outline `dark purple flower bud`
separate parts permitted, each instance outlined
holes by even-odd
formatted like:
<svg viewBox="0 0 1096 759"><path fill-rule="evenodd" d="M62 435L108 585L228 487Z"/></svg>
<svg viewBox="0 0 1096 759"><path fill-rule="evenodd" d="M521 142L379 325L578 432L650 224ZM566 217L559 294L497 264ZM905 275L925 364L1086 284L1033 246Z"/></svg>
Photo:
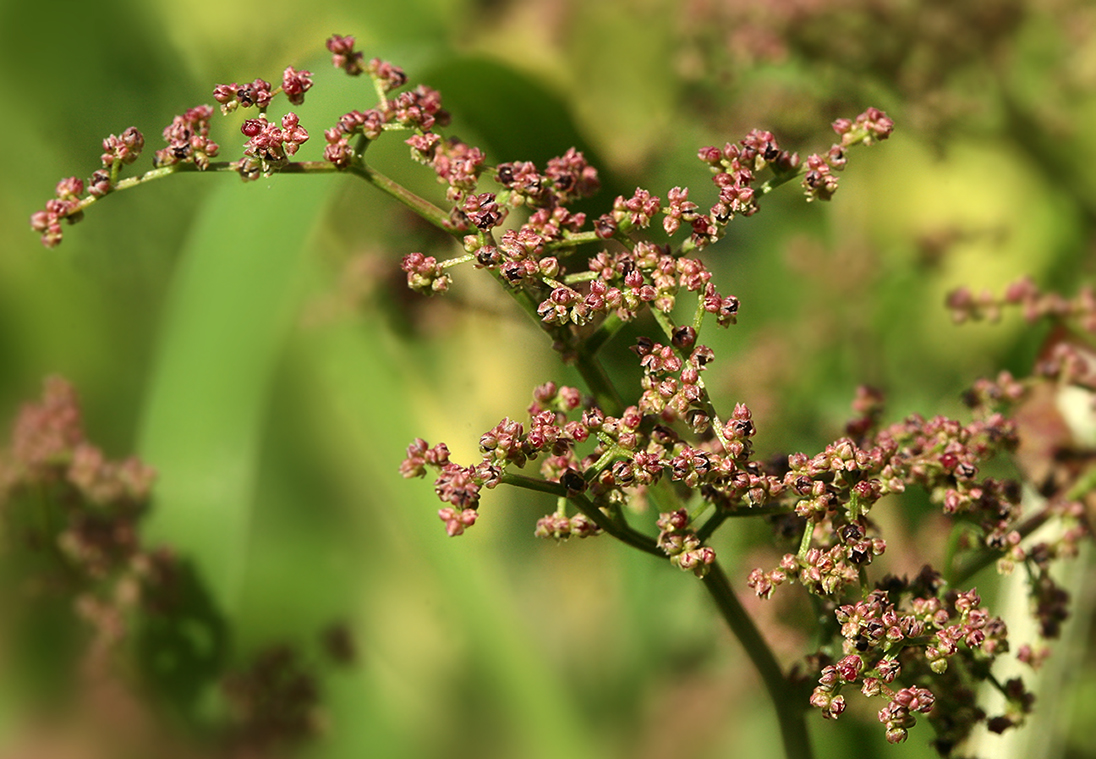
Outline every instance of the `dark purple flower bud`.
<svg viewBox="0 0 1096 759"><path fill-rule="evenodd" d="M617 224L615 220L611 215L605 214L594 221L594 226L595 234L601 239L609 239L617 232Z"/></svg>
<svg viewBox="0 0 1096 759"><path fill-rule="evenodd" d="M587 489L587 483L580 473L573 469L567 469L560 478L560 482L567 490L569 496L580 494Z"/></svg>
<svg viewBox="0 0 1096 759"><path fill-rule="evenodd" d="M684 351L688 351L692 349L695 343L697 336L696 330L690 325L683 325L674 329L671 341L674 346L680 350Z"/></svg>

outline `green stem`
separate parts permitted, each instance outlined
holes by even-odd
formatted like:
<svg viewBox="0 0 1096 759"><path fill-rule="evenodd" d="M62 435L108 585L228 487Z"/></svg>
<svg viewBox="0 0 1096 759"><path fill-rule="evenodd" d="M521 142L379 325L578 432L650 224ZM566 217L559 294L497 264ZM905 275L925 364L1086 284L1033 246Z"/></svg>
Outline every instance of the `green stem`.
<svg viewBox="0 0 1096 759"><path fill-rule="evenodd" d="M582 347L583 350L591 354L596 354L607 341L617 334L624 325L624 321L614 312L607 315L598 327L586 339Z"/></svg>
<svg viewBox="0 0 1096 759"><path fill-rule="evenodd" d="M806 168L802 168L785 173L775 175L758 186L755 191L755 198L766 195L787 182L797 179L803 176L806 172Z"/></svg>
<svg viewBox="0 0 1096 759"><path fill-rule="evenodd" d="M653 539L633 529L624 522L611 519L595 505L583 494L568 493L567 489L559 483L529 477L510 473L503 473L500 479L500 483L567 498L583 515L587 517L606 533L632 547L665 560L667 555L659 548Z"/></svg>
<svg viewBox="0 0 1096 759"><path fill-rule="evenodd" d="M608 377L604 367L591 352L580 348L575 359L575 365L601 410L608 415L618 417L623 413L625 406L618 390Z"/></svg>
<svg viewBox="0 0 1096 759"><path fill-rule="evenodd" d="M816 526L814 521L807 519L803 534L799 546L797 556L801 559L805 558L806 554L810 549L811 542Z"/></svg>
<svg viewBox="0 0 1096 759"><path fill-rule="evenodd" d="M805 716L805 701L785 676L771 649L733 591L724 573L718 563L713 563L703 579L704 585L725 621L741 644L759 674L775 708L786 758L811 759L813 753Z"/></svg>
<svg viewBox="0 0 1096 759"><path fill-rule="evenodd" d="M551 251L570 248L585 244L602 243L606 242L594 232L579 232L581 233L564 232L563 239L551 241L547 242L544 246L545 251Z"/></svg>
<svg viewBox="0 0 1096 759"><path fill-rule="evenodd" d="M448 226L449 217L447 213L433 204L380 173L365 163L351 165L346 171L364 179L372 185L404 205L434 226L460 239L461 233L455 231ZM300 163L291 165L302 166L306 164Z"/></svg>
<svg viewBox="0 0 1096 759"><path fill-rule="evenodd" d="M959 562L945 579L950 585L959 585L964 583L984 568L1003 556L1002 550L983 548L972 554L967 560ZM1049 509L1045 508L1022 523L1016 530L1022 538L1028 536L1048 521L1052 515Z"/></svg>
<svg viewBox="0 0 1096 759"><path fill-rule="evenodd" d="M435 226L459 239L461 234L447 227L448 216L446 212L360 161L344 170L327 161L300 161L289 163L278 170L277 174L323 174L350 173L360 177L406 206ZM192 163L179 163L152 169L138 176L125 178L114 183L109 194L129 189L173 174L190 173L237 173L237 164L233 162L211 162L204 170ZM101 198L89 197L80 201L72 212L84 210Z"/></svg>

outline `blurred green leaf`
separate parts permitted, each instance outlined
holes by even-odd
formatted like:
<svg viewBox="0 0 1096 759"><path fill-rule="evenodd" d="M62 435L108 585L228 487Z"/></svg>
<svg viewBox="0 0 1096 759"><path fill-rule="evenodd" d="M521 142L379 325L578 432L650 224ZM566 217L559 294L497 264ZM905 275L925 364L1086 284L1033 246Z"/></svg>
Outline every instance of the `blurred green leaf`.
<svg viewBox="0 0 1096 759"><path fill-rule="evenodd" d="M328 178L277 178L244 185L228 177L216 177L226 180L208 199L196 223L170 293L164 319L159 357L146 403L139 446L140 456L160 471L154 510L147 523L148 540L167 542L193 559L217 604L231 617L238 601L245 566L258 452L271 375L295 312L304 243L334 183Z"/></svg>
<svg viewBox="0 0 1096 759"><path fill-rule="evenodd" d="M506 570L493 553L473 551L467 540L450 540L435 515L437 501L423 501L423 483L402 482L396 475L405 445L416 435L413 398L423 390L421 376L408 361L408 348L396 344L391 333L372 320L360 325L341 325L316 335L313 358L308 362L316 371L320 396L330 405L332 416L343 420L337 464L354 485L354 492L369 495L370 533L389 538L374 549L389 559L380 565L377 580L402 573L427 571L426 583L438 589L459 619L460 629L469 632L476 670L485 673L486 703L501 713L475 717L508 727L507 734L520 745L520 755L544 759L597 757L599 742L545 658L535 649L534 638L525 628L505 580ZM480 745L485 736L467 735L453 741L454 748ZM413 546L409 553L393 550L393 545ZM333 740L354 740L351 734Z"/></svg>

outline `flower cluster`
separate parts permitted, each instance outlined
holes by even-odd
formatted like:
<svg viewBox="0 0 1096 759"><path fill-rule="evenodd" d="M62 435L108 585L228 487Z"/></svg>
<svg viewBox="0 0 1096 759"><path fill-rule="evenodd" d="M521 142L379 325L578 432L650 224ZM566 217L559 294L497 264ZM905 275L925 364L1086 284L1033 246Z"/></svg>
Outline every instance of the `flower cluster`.
<svg viewBox="0 0 1096 759"><path fill-rule="evenodd" d="M780 149L772 133L755 130L737 143L702 149L698 157L710 166L720 196L706 215L689 198L689 188L675 187L669 191L667 206L647 189L637 188L630 198L615 197L611 211L589 222L584 213L571 211L567 206L599 188L597 173L574 148L549 162L543 173L530 161L499 164L492 175L503 189L496 193L476 193L477 182L485 170L483 153L460 142L442 138L425 128L407 140L417 160L429 164L448 187L448 199L454 203L447 226L457 232L473 232L464 237L464 249L481 266L499 274L503 282L538 299L537 315L549 328L581 327L611 315L628 322L648 306L669 314L681 290L700 294L704 312L714 314L722 327L736 322L738 299L720 294L711 282L711 274L703 262L686 254L716 241L735 214L751 215L758 210L756 196L768 190L758 185L758 176L768 168L774 185L801 174L798 156ZM665 232L672 235L686 224L693 234L678 248L630 238L629 232L646 228L661 213ZM579 244L613 239L620 245L589 258L586 270L568 273L561 256ZM856 123L872 125L843 133L850 144L872 142L889 134L880 111L862 113ZM343 128L328 133L328 160L347 166L353 158L346 138L353 131ZM372 140L390 119L376 110L357 119L370 125L364 135ZM521 207L529 210L524 223L494 235L508 215ZM832 163L840 169L845 160L844 155ZM416 281L414 289L425 289Z"/></svg>
<svg viewBox="0 0 1096 759"><path fill-rule="evenodd" d="M407 140L417 158L425 162L434 162L440 176L443 171L437 167L446 161L444 157L435 159L436 148L443 142L430 129L436 125L443 126L449 122L449 114L441 108L440 96L436 91L421 84L416 89L401 93L394 99L386 99L378 106L365 111L353 110L343 115L335 126L325 131L326 146L323 158L341 168L349 168L357 152L350 145L350 139L358 135L368 141L377 139L387 127L415 130L416 134ZM378 72L377 76L387 72L388 79L380 80L382 89L395 81L406 81L402 71L392 65L387 69L379 64L370 68Z"/></svg>
<svg viewBox="0 0 1096 759"><path fill-rule="evenodd" d="M947 295L947 305L955 322L974 321L985 319L994 322L1000 319L1002 310L1008 307L1018 308L1029 323L1048 317L1064 321L1073 321L1088 333L1096 333L1096 293L1090 285L1083 286L1074 298L1068 299L1055 292L1043 292L1029 276L1024 276L1009 284L1000 298L987 289L976 295L968 288L961 286Z"/></svg>
<svg viewBox="0 0 1096 759"><path fill-rule="evenodd" d="M63 232L60 221L64 220L71 224L80 221L83 217L82 205L80 197L84 192L84 182L75 176L60 180L55 189L55 197L47 202L44 210L35 212L30 219L30 224L33 230L41 235L41 243L48 248L54 248L62 241Z"/></svg>
<svg viewBox="0 0 1096 759"><path fill-rule="evenodd" d="M103 148L104 152L101 157L103 168L110 171L116 165L127 165L133 163L139 156L144 146L144 136L134 127L129 127L119 136L111 135L103 140Z"/></svg>
<svg viewBox="0 0 1096 759"><path fill-rule="evenodd" d="M294 165L301 172L342 169L376 185L461 242L462 254L448 260L414 251L401 260L409 288L424 294L443 293L451 284L450 269L465 262L488 271L549 336L563 360L574 364L590 393L548 382L535 389L526 422L505 418L479 438L480 461L466 467L451 460L447 446L414 440L399 470L405 478L432 475L446 533L457 537L477 522L482 489L505 483L556 496L556 510L536 522L535 535L562 540L605 533L698 576L736 632L753 624L740 616L709 539L729 518L769 517L780 539L799 538L771 570L753 569L746 584L765 599L780 585L797 582L834 616L820 628L819 680L810 700L829 719L843 713L847 686L885 702L878 715L890 742L902 741L920 714L936 726L941 753L947 753L987 716L972 703L974 688L990 678L990 664L1008 649L1005 624L984 610L977 592L960 586L978 570L995 562L1000 573L1024 565L1042 637L1055 637L1068 613L1068 596L1048 572L1053 561L1073 555L1087 531L1083 498L1093 487L1077 470L1047 482L1048 503L1029 515L1018 482L994 476L987 463L1017 450L1037 393L1056 383L1096 390L1096 356L1077 340L1056 339L1043 348L1033 377L1019 381L1007 372L975 384L967 395L973 421L915 415L884 427L882 392L860 388L844 435L817 451L755 459L753 414L743 402L721 417L703 380L715 353L698 340L706 319L724 327L737 323L739 300L720 293L704 260L734 217L756 215L763 195L797 179L809 200L832 199L851 147L885 141L895 128L878 108L832 123L840 142L805 159L781 147L773 133L755 128L739 141L701 148L696 155L711 170L714 197L705 202L687 187L674 186L662 197L644 186L612 199L604 213L589 216L575 205L599 189L598 171L574 148L540 166L524 160L491 165L485 151L440 132L450 122L438 92L422 85L409 88L404 70L376 57L366 63L353 38L334 35L326 41L334 66L353 76L368 75L377 99L375 107L346 112L325 134L324 163ZM915 487L963 530L945 582L929 567L912 581L887 577L872 583L873 563L889 549L871 510ZM289 67L278 90L264 80L217 86L213 96L224 111L255 106L260 115L243 123L243 158L216 167L251 178L284 170L308 135L293 111L272 123L264 111L278 93L298 105L311 85L311 73ZM1020 280L1000 298L957 290L947 301L957 320L995 317L1004 306L1020 306L1029 320L1045 315L1096 332L1096 299L1090 289L1071 300L1040 292L1031 280ZM104 142L103 167L88 184L68 178L31 224L50 247L60 241L60 219L76 220L89 202L118 187L118 172L140 152L144 138L134 128ZM368 143L398 130L413 160L429 168L446 191L440 208L375 172L364 160ZM157 153L156 166L205 170L218 149L209 139L210 106L199 106L176 118L163 134L169 146ZM657 337L640 336L633 347L641 375L639 391L630 396L609 377L598 354L629 322L654 325ZM91 450L63 458L67 478L89 500L123 498L119 474ZM1002 684L1009 710L986 723L995 731L1019 724L1032 702L1019 680ZM658 505L657 535L649 535L629 522L650 502ZM786 694L773 666L754 650L752 654L775 699ZM1063 528L1053 537L1034 543L1027 536L1052 518ZM1057 464L1066 445L1055 440L1036 456ZM1021 659L1037 664L1046 653L1021 647ZM693 305L691 318L677 322L684 300ZM18 479L0 466L0 484Z"/></svg>
<svg viewBox="0 0 1096 759"><path fill-rule="evenodd" d="M413 253L405 256L401 262L401 269L407 273L407 284L410 289L425 294L433 294L447 290L451 282L451 278L433 256L425 256L420 253Z"/></svg>
<svg viewBox="0 0 1096 759"><path fill-rule="evenodd" d="M240 131L249 138L244 148L244 158L238 162L238 172L246 180L270 175L287 164L290 156L296 153L300 145L309 139L308 133L299 123L299 119L295 113L289 112L282 117L281 126L266 120L265 116L245 121Z"/></svg>
<svg viewBox="0 0 1096 759"><path fill-rule="evenodd" d="M214 111L209 105L201 105L188 109L185 113L174 118L172 124L164 129L163 134L167 147L157 151L154 162L156 166L168 166L180 163L193 163L200 169L208 168L211 158L217 155L219 148L218 144L209 139L210 119Z"/></svg>
<svg viewBox="0 0 1096 759"><path fill-rule="evenodd" d="M580 513L569 517L563 513L557 512L538 519L534 533L536 537L543 538L551 537L560 542L576 536L580 538L584 538L600 534L602 532L600 527L588 517Z"/></svg>
<svg viewBox="0 0 1096 759"><path fill-rule="evenodd" d="M40 490L57 489L73 493L74 507L67 510L63 518L64 526L55 539L69 561L88 577L101 578L133 563L138 549L135 523L145 510L155 472L134 457L119 461L109 461L100 449L85 439L80 410L73 386L58 377L46 381L42 403L24 405L15 422L10 449L0 454L0 508L8 508L26 493Z"/></svg>
<svg viewBox="0 0 1096 759"><path fill-rule="evenodd" d="M267 754L314 736L320 726L321 694L312 663L304 661L296 650L283 646L270 649L244 671L222 673L225 638L224 622L210 606L190 564L170 547L149 548L141 539L140 521L147 513L155 472L135 457L111 461L87 437L75 388L59 376L46 379L41 400L23 405L13 423L9 443L0 453L0 516L5 526L4 563L17 602L6 607L5 623L19 625L29 618L53 620L67 608L73 618L50 623L80 628L80 646L57 646L51 654L56 674L69 666L76 674L66 707L88 712L82 718L105 729L88 732L81 727L81 750L97 755L154 755L166 745L179 746L178 723L164 720L160 692L151 698L159 676L179 677L171 668L196 667L185 675L187 682L220 681L231 710L193 755L220 757ZM329 657L341 663L354 654L345 628L334 626L325 635ZM184 629L203 638L202 654L188 641L163 631ZM165 664L144 670L143 652L155 649ZM103 754L86 745L102 741Z"/></svg>
<svg viewBox="0 0 1096 759"><path fill-rule="evenodd" d="M255 107L261 111L265 111L279 91L273 89L271 84L263 79L257 78L249 83L218 84L213 91L213 98L219 104L223 114L228 114L239 108ZM304 101L304 95L313 86L311 71L294 69L291 65L284 70L280 92L284 93L291 104L300 106Z"/></svg>
<svg viewBox="0 0 1096 759"><path fill-rule="evenodd" d="M354 36L343 36L334 34L326 42L326 47L332 54L332 66L343 69L350 75L357 76L364 72L361 63L364 54L354 49L355 41Z"/></svg>
<svg viewBox="0 0 1096 759"><path fill-rule="evenodd" d="M139 156L144 146L144 136L134 127L129 127L120 136L112 135L103 140L102 169L95 171L87 183L76 177L69 177L60 181L55 188L55 198L48 201L44 210L36 212L30 217L31 228L42 235L41 240L45 247L52 248L59 244L63 235L60 221L64 220L71 224L81 220L87 199L81 199L86 186L89 198L94 199L107 194L117 180L121 166L133 163Z"/></svg>
<svg viewBox="0 0 1096 759"><path fill-rule="evenodd" d="M689 527L689 516L683 508L674 512L661 514L656 524L659 529L657 544L670 558L671 563L685 571L691 571L698 577L705 577L716 558L715 552L711 547L702 545L700 540Z"/></svg>
<svg viewBox="0 0 1096 759"><path fill-rule="evenodd" d="M760 596L769 597L777 585L796 578L811 592L831 596L860 581L861 571L886 549L885 540L874 534L866 516L883 495L903 493L910 484L922 487L947 515L960 515L979 527L986 545L1013 560L1023 560L1016 529L1020 516L1020 491L1015 482L977 477L979 464L1013 448L1017 442L1014 424L999 413L965 424L940 416L927 420L915 414L880 431L860 445L848 437L837 441L812 458L800 453L788 457L788 470L783 479L783 491L794 498L793 512L806 522L806 532L799 554L787 554L776 569L767 572L757 569L751 573L749 586Z"/></svg>
<svg viewBox="0 0 1096 759"><path fill-rule="evenodd" d="M273 99L274 94L270 83L260 78L256 78L253 82L241 84L235 83L216 85L213 92L213 98L219 104L223 114L228 114L240 108L256 107L264 112Z"/></svg>
<svg viewBox="0 0 1096 759"><path fill-rule="evenodd" d="M481 487L493 488L499 481L500 473L499 468L486 461L476 467L465 468L449 460L449 452L444 443L430 447L423 439L417 439L407 450L407 456L401 465L400 471L405 478L425 476L428 466L437 470L438 475L435 481L435 492L441 501L452 505L439 509L438 516L446 525L446 531L451 537L463 534L464 530L474 524L477 518L477 510Z"/></svg>
<svg viewBox="0 0 1096 759"><path fill-rule="evenodd" d="M942 675L952 669L967 680L1008 649L1007 630L1002 619L988 616L976 591L942 593L943 584L938 575L927 569L913 583L889 582L893 589L875 589L860 601L838 607L835 613L842 639L843 659L824 667L810 702L828 718L837 718L846 707L841 691L846 687L858 687L863 696L883 698L888 702L878 713L890 743L902 741L915 722L914 713L931 714L937 698L932 689L918 683L928 682L927 673ZM950 732L967 732L981 715L971 714L974 718L960 728L953 718L949 723ZM905 686L895 689L890 686L905 682Z"/></svg>

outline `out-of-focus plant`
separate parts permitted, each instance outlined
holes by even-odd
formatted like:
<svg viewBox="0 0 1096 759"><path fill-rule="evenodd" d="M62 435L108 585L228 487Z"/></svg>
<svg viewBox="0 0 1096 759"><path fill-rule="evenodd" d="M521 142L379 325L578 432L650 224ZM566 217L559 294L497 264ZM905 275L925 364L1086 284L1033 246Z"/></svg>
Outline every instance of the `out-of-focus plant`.
<svg viewBox="0 0 1096 759"><path fill-rule="evenodd" d="M51 716L70 715L61 731L54 720L26 733L11 750L22 756L62 756L73 750L105 751L111 756L240 756L284 750L314 736L322 724L317 675L320 667L289 646L271 646L244 669L229 665L227 624L195 574L192 562L168 545L149 548L141 538L141 521L147 513L156 472L134 457L112 462L87 438L75 389L59 376L46 379L42 400L24 405L14 421L10 443L0 454L0 496L5 536L2 566L6 588L14 588L16 596L7 598L6 633L15 639L15 649L27 657L9 673L49 705ZM335 625L324 634L324 644L334 660L345 662L352 656L342 629ZM199 701L212 687L228 706L222 719L203 717ZM57 626L58 617L71 617L71 624ZM195 732L190 737L180 731L185 725Z"/></svg>

